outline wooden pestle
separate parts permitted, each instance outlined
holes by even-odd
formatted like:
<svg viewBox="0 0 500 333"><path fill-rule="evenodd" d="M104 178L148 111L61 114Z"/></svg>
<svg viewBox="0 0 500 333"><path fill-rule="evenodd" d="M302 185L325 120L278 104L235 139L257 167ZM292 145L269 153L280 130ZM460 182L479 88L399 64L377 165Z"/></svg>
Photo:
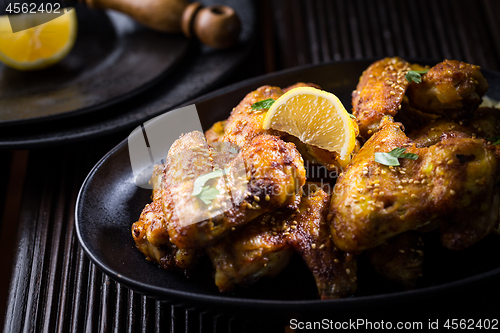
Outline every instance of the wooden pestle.
<svg viewBox="0 0 500 333"><path fill-rule="evenodd" d="M230 47L237 41L241 28L241 23L239 18L235 11L230 7L223 5L216 5L203 8L199 2L189 3L185 0L79 0L91 8L100 9L111 9L119 11L128 15L144 25L158 31L172 33L178 33L182 32L188 37L196 37L202 42L207 45L217 49L222 49Z"/></svg>

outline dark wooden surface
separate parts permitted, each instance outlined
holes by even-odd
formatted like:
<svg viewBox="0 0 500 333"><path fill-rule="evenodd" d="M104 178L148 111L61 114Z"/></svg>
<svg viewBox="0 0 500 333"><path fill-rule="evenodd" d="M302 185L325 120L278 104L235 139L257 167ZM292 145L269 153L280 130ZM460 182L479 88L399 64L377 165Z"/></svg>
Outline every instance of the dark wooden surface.
<svg viewBox="0 0 500 333"><path fill-rule="evenodd" d="M22 151L0 151L0 218L0 325L7 332L34 331L53 332L83 331L91 332L284 332L285 323L260 323L257 317L245 321L222 317L213 317L148 299L112 281L96 269L83 254L74 233L74 206L79 187L90 169L107 151L128 135L126 131L105 138L73 145ZM377 58L395 55L410 59L456 59L478 64L488 69L500 70L500 2L493 0L470 1L390 0L379 1L361 0L350 1L332 0L258 0L260 27L257 45L243 66L225 84L264 73L306 64L353 59ZM467 314L491 313L490 309L498 309L499 283L495 281L465 291L448 300L434 299L425 304L402 304L398 313L420 315L429 319L445 315L467 318ZM381 304L377 312L385 321L393 314ZM358 313L355 317L366 317L370 313ZM334 314L328 314L326 318L334 319Z"/></svg>

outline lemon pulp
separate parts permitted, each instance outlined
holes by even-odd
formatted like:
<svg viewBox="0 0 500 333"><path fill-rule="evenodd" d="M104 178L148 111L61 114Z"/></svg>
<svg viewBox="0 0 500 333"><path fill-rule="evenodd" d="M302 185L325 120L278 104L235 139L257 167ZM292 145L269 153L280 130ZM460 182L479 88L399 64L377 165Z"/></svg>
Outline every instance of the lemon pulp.
<svg viewBox="0 0 500 333"><path fill-rule="evenodd" d="M21 14L16 17L16 20L25 22L26 26L35 26L15 33L13 34L8 16L0 16L0 60L8 66L20 70L35 70L48 67L62 60L71 50L75 42L77 33L77 20L75 10L68 10L66 13L52 20L47 22L47 14L40 13L32 14ZM46 22L38 25L38 22Z"/></svg>
<svg viewBox="0 0 500 333"><path fill-rule="evenodd" d="M305 144L312 145L330 151L339 153L341 162L347 160L349 156L355 148L356 140L356 124L351 118L339 99L333 94L325 91L310 87L300 87L291 90L278 98L270 108L266 115L263 126L264 129L273 129L285 132L296 137Z"/></svg>

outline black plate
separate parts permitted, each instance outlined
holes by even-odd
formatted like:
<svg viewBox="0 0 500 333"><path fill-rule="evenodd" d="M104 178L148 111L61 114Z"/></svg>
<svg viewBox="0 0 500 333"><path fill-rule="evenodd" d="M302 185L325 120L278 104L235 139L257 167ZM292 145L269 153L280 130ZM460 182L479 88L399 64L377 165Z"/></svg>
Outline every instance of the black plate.
<svg viewBox="0 0 500 333"><path fill-rule="evenodd" d="M236 10L242 20L242 30L237 45L227 50L217 51L196 43L192 43L188 51L179 63L169 73L150 88L125 101L119 101L111 106L98 111L44 122L41 127L39 123L2 127L0 133L0 148L20 149L69 143L79 141L133 128L147 120L211 90L227 78L236 67L248 56L253 46L256 16L254 2L250 0L204 0L200 2L207 6L214 4L227 4Z"/></svg>
<svg viewBox="0 0 500 333"><path fill-rule="evenodd" d="M437 249L427 262L429 277L425 278L421 288L409 291L403 291L383 282L367 270L358 272L359 292L353 298L323 301L317 299L315 285L310 273L300 260L295 260L275 279L265 280L247 289L240 289L234 294L219 294L210 275L209 264L197 271L188 279L180 274L163 270L153 263L146 261L143 255L136 248L130 232L131 224L137 220L145 204L150 202L150 191L134 186L126 139L106 155L92 170L83 184L77 201L76 220L77 235L86 253L97 266L112 278L138 291L150 296L205 309L240 312L246 310L274 316L286 316L323 313L335 310L336 316L347 311L377 306L383 301L385 305L426 298L467 286L473 286L490 278L500 275L500 256L484 256L485 253L498 253L498 241L493 234L470 249L460 253ZM356 86L360 74L372 62L366 61L336 63L299 68L251 79L225 88L195 100L205 130L214 122L227 117L230 111L247 93L264 84L287 86L298 81L313 82L321 85L326 90L335 93L345 105L350 105L350 94ZM499 99L500 74L484 71L490 83L491 97ZM469 263L464 270L464 262Z"/></svg>
<svg viewBox="0 0 500 333"><path fill-rule="evenodd" d="M51 120L97 110L133 96L166 73L168 69L172 69L188 50L189 41L181 36L158 33L143 27L124 14L112 11L105 12L91 10L79 4L76 8L78 20L78 35L74 48L66 58L54 66L44 70L31 72L24 72L11 69L0 63L0 97L2 104L0 115L0 126L23 124Z"/></svg>

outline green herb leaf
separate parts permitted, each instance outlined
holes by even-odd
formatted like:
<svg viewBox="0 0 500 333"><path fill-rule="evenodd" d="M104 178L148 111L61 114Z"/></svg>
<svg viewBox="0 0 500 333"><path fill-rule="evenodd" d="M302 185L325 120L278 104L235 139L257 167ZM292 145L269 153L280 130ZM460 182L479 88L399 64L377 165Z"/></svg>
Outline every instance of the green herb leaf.
<svg viewBox="0 0 500 333"><path fill-rule="evenodd" d="M375 153L375 161L384 165L391 166L399 166L400 164L398 159L401 158L409 159L414 160L418 159L418 155L417 154L409 153L404 153L406 149L407 148L396 148L391 151L386 153L378 152Z"/></svg>
<svg viewBox="0 0 500 333"><path fill-rule="evenodd" d="M274 104L275 100L271 98L264 100L254 103L251 107L252 110L259 110L268 109Z"/></svg>
<svg viewBox="0 0 500 333"><path fill-rule="evenodd" d="M406 75L405 76L406 80L410 83L414 82L418 84L421 83L421 74L424 74L428 72L430 70L426 69L428 70L418 71L414 71L412 70L408 71Z"/></svg>
<svg viewBox="0 0 500 333"><path fill-rule="evenodd" d="M212 179L218 178L229 172L230 168L224 168L226 169L221 169L210 172L202 175L196 178L194 182L192 195L197 197L201 200L207 205L211 203L216 197L220 193L218 189L204 184L208 181Z"/></svg>
<svg viewBox="0 0 500 333"><path fill-rule="evenodd" d="M348 114L351 118L356 119L356 118L353 114L349 113Z"/></svg>
<svg viewBox="0 0 500 333"><path fill-rule="evenodd" d="M195 195L207 205L211 204L212 202L216 197L220 193L218 189L214 187L209 187L211 186L207 185L202 188L201 192L197 195Z"/></svg>

